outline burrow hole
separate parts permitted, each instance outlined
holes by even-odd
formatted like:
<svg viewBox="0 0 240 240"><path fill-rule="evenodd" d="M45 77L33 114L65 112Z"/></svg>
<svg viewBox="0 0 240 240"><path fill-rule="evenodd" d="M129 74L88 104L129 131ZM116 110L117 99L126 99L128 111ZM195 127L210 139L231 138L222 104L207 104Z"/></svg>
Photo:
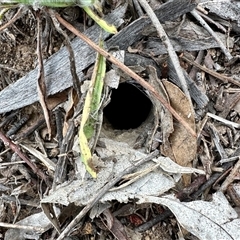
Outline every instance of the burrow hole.
<svg viewBox="0 0 240 240"><path fill-rule="evenodd" d="M139 90L143 88L135 84L125 83L120 83L117 89L112 89L111 101L104 109L104 116L114 129L125 130L137 128L146 120L150 112L152 107L152 103L143 90Z"/></svg>

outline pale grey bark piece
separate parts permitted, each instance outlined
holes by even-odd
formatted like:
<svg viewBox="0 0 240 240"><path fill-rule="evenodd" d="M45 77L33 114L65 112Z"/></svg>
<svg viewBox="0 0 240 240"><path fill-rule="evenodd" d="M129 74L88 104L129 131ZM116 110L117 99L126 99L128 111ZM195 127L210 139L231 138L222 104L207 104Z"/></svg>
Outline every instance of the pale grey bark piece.
<svg viewBox="0 0 240 240"><path fill-rule="evenodd" d="M31 104L38 101L37 82L38 68L36 68L23 77L0 92L0 113L11 111ZM72 86L72 78L70 68L69 55L65 46L49 58L44 64L45 75L47 91L47 95L52 95L58 92L60 92ZM96 55L95 51L84 42L78 38L75 38L71 43L75 55L76 71L80 79L83 77L82 71L95 61ZM126 9L126 4L116 9L106 17L106 21L113 24L118 28L123 23L123 19ZM97 25L94 25L83 33L96 43L98 43L100 35L103 40L104 40L111 35L103 30Z"/></svg>
<svg viewBox="0 0 240 240"><path fill-rule="evenodd" d="M219 2L213 1L204 1L206 0L202 1L201 6L202 6L208 9L209 13L212 13L224 19L232 21L236 21L239 27L240 27L240 2L238 1L217 1Z"/></svg>
<svg viewBox="0 0 240 240"><path fill-rule="evenodd" d="M148 25L148 27L152 26L152 22L149 18L144 16L138 19L133 22L127 27L122 30L119 34L114 36L108 41L107 45L110 46L117 46L121 49L128 49L126 48L139 40L145 35L143 35L143 31ZM197 4L195 3L191 3L191 1L187 0L171 0L161 6L158 10L154 11L160 22L162 23L166 21L170 21L176 19L181 16L193 10ZM121 39L121 41L118 40Z"/></svg>
<svg viewBox="0 0 240 240"><path fill-rule="evenodd" d="M38 101L37 86L37 69L35 69L20 79L0 92L0 113L8 112L12 110L18 109ZM52 95L65 89L72 86L72 77L71 75L67 49L64 47L51 57L44 63L47 89L47 94ZM106 42L107 47L118 47L121 49L127 49L130 45L143 37L141 33L144 27L151 24L151 22L146 16L138 19L125 28ZM157 15L161 21L173 20L182 15L192 10L197 5L189 0L171 0L161 6L156 12ZM94 62L96 53L85 43L76 37L72 42L73 51L75 52L76 70L80 78L83 76L82 71ZM126 6L121 6L106 17L106 20L118 27L122 24L122 19L126 10ZM102 30L96 25L93 26L83 33L97 43L100 35L100 30L102 33L102 39L106 40L110 35Z"/></svg>
<svg viewBox="0 0 240 240"><path fill-rule="evenodd" d="M240 239L240 234L239 229L240 221L237 213L231 206L227 199L220 190L212 195L212 201L205 201L199 200L188 202L180 202L176 197L172 195L168 195L161 197L156 197L143 195L136 196L136 199L139 199L138 204L149 203L161 204L169 208L170 210L175 216L179 224L189 232L196 236L199 240L208 240L206 239L217 240L219 239L224 240L236 240Z"/></svg>
<svg viewBox="0 0 240 240"><path fill-rule="evenodd" d="M186 39L185 39L181 37L170 37L170 39L175 51L197 51L209 49L214 48L219 48L219 44L217 43L213 37L210 36L208 37L196 40ZM144 52L149 53L153 53L154 57L155 56L168 53L163 43L157 38L151 38L147 41L146 46L146 48ZM229 40L232 41L232 39Z"/></svg>
<svg viewBox="0 0 240 240"><path fill-rule="evenodd" d="M196 24L188 19L186 19L183 24L176 23L171 21L163 25L166 32L167 32L172 44L175 51L181 51L179 52L188 51L197 51L204 50L212 48L220 48L219 44L210 33L203 28L203 27ZM158 37L149 37L146 42L144 53L151 53L152 56L156 56L167 53L167 49ZM216 31L217 36L224 44L230 48L233 48L234 42L234 38L230 37L227 38L226 35ZM148 27L144 29L148 37L149 34L157 36L156 30Z"/></svg>

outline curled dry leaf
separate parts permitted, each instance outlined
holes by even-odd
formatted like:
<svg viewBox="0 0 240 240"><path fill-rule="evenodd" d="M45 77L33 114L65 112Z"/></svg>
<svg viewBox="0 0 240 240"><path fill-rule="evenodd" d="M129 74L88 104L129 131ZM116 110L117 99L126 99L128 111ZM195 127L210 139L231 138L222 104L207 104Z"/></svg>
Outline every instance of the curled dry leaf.
<svg viewBox="0 0 240 240"><path fill-rule="evenodd" d="M169 139L169 145L167 146L163 144L161 148L163 154L170 157L180 165L183 166L191 166L191 161L195 158L197 147L197 139L188 132L183 125L176 121L174 121L174 131L170 134ZM190 103L188 99L180 89L175 85L168 81L162 81L167 91L170 102L171 105L180 116L188 123L191 128L195 130L195 124L194 113ZM184 177L184 184L189 183L189 177Z"/></svg>

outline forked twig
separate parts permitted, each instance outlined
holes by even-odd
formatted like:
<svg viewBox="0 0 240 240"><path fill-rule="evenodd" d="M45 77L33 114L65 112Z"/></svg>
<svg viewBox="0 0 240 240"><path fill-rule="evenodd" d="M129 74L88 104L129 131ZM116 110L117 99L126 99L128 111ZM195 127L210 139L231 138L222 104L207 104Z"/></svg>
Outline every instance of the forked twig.
<svg viewBox="0 0 240 240"><path fill-rule="evenodd" d="M127 74L134 79L158 99L172 114L190 133L192 136L196 137L196 133L195 132L183 118L173 109L167 101L163 99L153 87L142 78L129 68L125 65L119 61L109 53L90 40L89 38L80 32L76 29L70 24L62 18L59 14L50 9L47 10L51 13L49 14L54 14L55 16L61 24L80 38L95 50L105 57L108 60L114 64Z"/></svg>

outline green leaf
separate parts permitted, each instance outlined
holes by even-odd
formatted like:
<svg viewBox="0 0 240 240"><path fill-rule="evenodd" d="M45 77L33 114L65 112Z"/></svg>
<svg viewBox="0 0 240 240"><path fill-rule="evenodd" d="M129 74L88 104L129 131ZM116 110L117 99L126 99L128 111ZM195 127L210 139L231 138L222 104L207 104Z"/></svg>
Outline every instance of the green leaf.
<svg viewBox="0 0 240 240"><path fill-rule="evenodd" d="M84 10L89 16L90 17L102 28L107 32L114 34L118 33L117 32L117 30L115 26L107 23L106 21L102 19L98 16L88 7L83 7Z"/></svg>
<svg viewBox="0 0 240 240"><path fill-rule="evenodd" d="M82 117L80 126L79 135L79 139L81 155L82 160L85 165L86 169L92 176L92 177L96 178L96 171L91 163L92 157L91 150L88 141L94 136L96 124L98 123L98 112L101 107L101 98L103 89L105 72L106 72L106 59L101 55L97 53L97 58L87 94L86 97L83 109Z"/></svg>

